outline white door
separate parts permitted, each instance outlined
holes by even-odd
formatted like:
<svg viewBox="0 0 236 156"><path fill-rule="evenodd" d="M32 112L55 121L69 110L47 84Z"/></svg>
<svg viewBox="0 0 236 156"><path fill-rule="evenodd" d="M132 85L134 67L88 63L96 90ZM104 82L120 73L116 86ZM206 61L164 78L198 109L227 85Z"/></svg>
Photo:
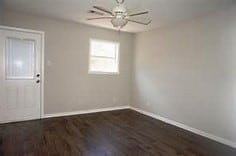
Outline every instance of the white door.
<svg viewBox="0 0 236 156"><path fill-rule="evenodd" d="M41 61L41 55L42 41L41 35L36 33L32 33L10 30L5 30L0 28L0 123L38 119L40 118L41 110L41 87L40 83Z"/></svg>

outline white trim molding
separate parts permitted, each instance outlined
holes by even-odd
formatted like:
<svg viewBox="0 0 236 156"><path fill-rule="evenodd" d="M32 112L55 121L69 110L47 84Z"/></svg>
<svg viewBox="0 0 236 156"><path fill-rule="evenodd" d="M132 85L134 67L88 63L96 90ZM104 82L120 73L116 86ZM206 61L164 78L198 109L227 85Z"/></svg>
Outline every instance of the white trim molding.
<svg viewBox="0 0 236 156"><path fill-rule="evenodd" d="M168 119L164 117L157 115L156 114L145 111L138 108L132 107L129 108L131 109L142 114L153 118L161 121L166 123L180 128L188 131L193 133L207 138L215 141L226 145L231 147L236 148L236 142L231 141L221 137L217 136L214 135L192 127L186 125L175 121L173 120Z"/></svg>
<svg viewBox="0 0 236 156"><path fill-rule="evenodd" d="M16 31L29 33L44 34L44 31L40 31L36 30L28 29L16 27L12 27L8 26L0 25L1 30L2 29Z"/></svg>
<svg viewBox="0 0 236 156"><path fill-rule="evenodd" d="M113 111L117 110L130 109L130 106L119 106L117 107L111 107L98 109L86 110L77 111L69 112L56 113L52 114L45 114L43 118L51 118L56 117L69 116L78 115L85 114L96 113L100 112Z"/></svg>
<svg viewBox="0 0 236 156"><path fill-rule="evenodd" d="M40 49L41 47L40 58L41 56L40 61L40 86L41 84L40 91L40 117L39 119L43 118L44 114L44 63L45 59L44 61L45 53L45 32L43 31L41 31L29 29L14 27L7 26L1 25L0 24L0 29L9 31L13 31L26 33L39 34L41 37L41 45Z"/></svg>

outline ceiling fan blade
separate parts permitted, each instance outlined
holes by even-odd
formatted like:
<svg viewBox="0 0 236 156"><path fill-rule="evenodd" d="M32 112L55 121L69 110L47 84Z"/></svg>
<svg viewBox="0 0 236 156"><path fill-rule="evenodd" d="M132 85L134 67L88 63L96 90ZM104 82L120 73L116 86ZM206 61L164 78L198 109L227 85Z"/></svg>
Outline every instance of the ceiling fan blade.
<svg viewBox="0 0 236 156"><path fill-rule="evenodd" d="M134 21L138 21L144 23L150 23L152 20L150 18L144 17L139 17L133 16L131 17L126 17L129 19Z"/></svg>
<svg viewBox="0 0 236 156"><path fill-rule="evenodd" d="M89 10L88 13L90 13L100 15L104 15L104 13L97 11L93 10Z"/></svg>
<svg viewBox="0 0 236 156"><path fill-rule="evenodd" d="M128 18L127 20L131 22L132 22L144 25L149 25L152 21L153 20L148 20L144 21L144 22L136 19L132 19Z"/></svg>
<svg viewBox="0 0 236 156"><path fill-rule="evenodd" d="M87 20L93 20L106 19L112 19L114 17L94 17L92 18L87 18Z"/></svg>
<svg viewBox="0 0 236 156"><path fill-rule="evenodd" d="M108 9L98 6L94 6L92 7L96 9L104 12L112 15L112 12Z"/></svg>
<svg viewBox="0 0 236 156"><path fill-rule="evenodd" d="M146 10L145 11L135 12L132 13L132 11L129 15L128 13L128 16L136 16L140 15L147 14L150 12Z"/></svg>

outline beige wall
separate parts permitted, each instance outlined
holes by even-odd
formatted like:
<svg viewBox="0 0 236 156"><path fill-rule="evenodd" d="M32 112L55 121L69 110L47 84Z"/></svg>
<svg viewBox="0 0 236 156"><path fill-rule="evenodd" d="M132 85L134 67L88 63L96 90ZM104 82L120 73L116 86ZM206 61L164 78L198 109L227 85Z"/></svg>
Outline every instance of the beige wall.
<svg viewBox="0 0 236 156"><path fill-rule="evenodd" d="M133 95L132 101L132 105L139 108L204 131L236 142L236 8L232 8L203 18L199 18L195 20L177 24L171 26L142 33L136 35L135 47Z"/></svg>
<svg viewBox="0 0 236 156"><path fill-rule="evenodd" d="M66 112L84 110L128 105L130 104L131 76L131 67L133 47L133 43L134 35L126 33L121 33L120 38L119 37L118 32L93 27L85 25L50 19L42 17L28 15L23 13L7 11L4 17L4 25L45 31L45 56L45 114L53 113ZM88 68L89 43L90 38L116 41L120 42L120 75L88 75Z"/></svg>
<svg viewBox="0 0 236 156"><path fill-rule="evenodd" d="M4 23L3 22L3 5L1 1L0 2L0 24Z"/></svg>

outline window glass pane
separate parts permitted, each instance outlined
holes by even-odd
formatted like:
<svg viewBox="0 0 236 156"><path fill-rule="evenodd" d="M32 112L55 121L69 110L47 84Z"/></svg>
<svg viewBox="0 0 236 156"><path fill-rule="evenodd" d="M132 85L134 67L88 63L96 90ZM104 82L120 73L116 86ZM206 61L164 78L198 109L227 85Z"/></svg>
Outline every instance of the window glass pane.
<svg viewBox="0 0 236 156"><path fill-rule="evenodd" d="M90 67L91 72L92 71L103 72L118 72L117 65L114 59L110 59L95 57L91 57L90 64L91 69Z"/></svg>
<svg viewBox="0 0 236 156"><path fill-rule="evenodd" d="M93 41L91 44L92 52L91 50L91 55L94 56L109 57L115 58L116 56L116 44L107 42L97 41Z"/></svg>
<svg viewBox="0 0 236 156"><path fill-rule="evenodd" d="M102 41L95 40L91 40L90 44L91 48L90 55L90 65L89 72L96 72L114 73L118 73L118 60L119 44L117 43Z"/></svg>
<svg viewBox="0 0 236 156"><path fill-rule="evenodd" d="M34 41L17 39L13 38L8 38L6 44L6 75L8 79L30 79L34 78L35 68L35 54Z"/></svg>

